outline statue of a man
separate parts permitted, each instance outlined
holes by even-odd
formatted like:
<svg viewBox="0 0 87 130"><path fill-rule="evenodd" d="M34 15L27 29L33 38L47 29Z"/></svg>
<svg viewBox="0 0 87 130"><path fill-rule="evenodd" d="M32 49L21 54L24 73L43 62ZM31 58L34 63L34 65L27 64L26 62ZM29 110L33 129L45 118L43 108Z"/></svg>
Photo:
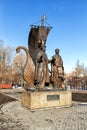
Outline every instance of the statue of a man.
<svg viewBox="0 0 87 130"><path fill-rule="evenodd" d="M52 56L51 65L51 80L54 86L59 86L57 85L61 86L63 80L64 74L63 62L61 56L59 54L59 49L55 49L55 55Z"/></svg>
<svg viewBox="0 0 87 130"><path fill-rule="evenodd" d="M40 48L41 49L37 55L36 59L35 72L35 86L36 84L37 88L41 89L44 88L45 84L45 83L49 83L49 79L48 66L48 60L46 52L45 54L46 47L43 43L42 45L41 43Z"/></svg>

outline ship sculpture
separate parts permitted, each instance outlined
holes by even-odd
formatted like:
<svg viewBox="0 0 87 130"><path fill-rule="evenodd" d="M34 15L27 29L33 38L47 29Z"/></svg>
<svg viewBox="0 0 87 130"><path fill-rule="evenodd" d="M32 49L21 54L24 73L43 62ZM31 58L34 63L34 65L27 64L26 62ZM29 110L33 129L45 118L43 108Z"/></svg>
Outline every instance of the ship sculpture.
<svg viewBox="0 0 87 130"><path fill-rule="evenodd" d="M31 27L28 38L28 48L27 48L23 46L18 46L16 49L17 52L20 52L20 49L23 49L26 53L26 62L23 69L23 77L27 84L28 88L34 88L39 90L44 89L50 88L51 85L51 88L57 88L61 87L64 81L64 71L63 62L61 56L59 54L59 48L55 49L55 55L52 56L52 59L48 59L47 55L45 51L46 51L46 45L47 37L49 33L52 28L46 21L45 23L46 17L44 16L43 15L41 21L40 19L41 25L37 25L36 23L32 25L31 26ZM51 70L49 70L48 65L49 63L51 67Z"/></svg>

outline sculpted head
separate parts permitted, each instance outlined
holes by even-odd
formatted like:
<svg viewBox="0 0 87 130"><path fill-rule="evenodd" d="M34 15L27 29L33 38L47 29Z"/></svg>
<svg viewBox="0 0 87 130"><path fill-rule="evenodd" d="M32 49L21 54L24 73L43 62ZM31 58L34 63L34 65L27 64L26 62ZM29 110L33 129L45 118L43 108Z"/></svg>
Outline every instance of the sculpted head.
<svg viewBox="0 0 87 130"><path fill-rule="evenodd" d="M57 47L55 50L56 55L57 54L59 54L59 50L60 51Z"/></svg>
<svg viewBox="0 0 87 130"><path fill-rule="evenodd" d="M42 49L45 53L46 47L44 44L41 44L40 49L41 47L41 51Z"/></svg>

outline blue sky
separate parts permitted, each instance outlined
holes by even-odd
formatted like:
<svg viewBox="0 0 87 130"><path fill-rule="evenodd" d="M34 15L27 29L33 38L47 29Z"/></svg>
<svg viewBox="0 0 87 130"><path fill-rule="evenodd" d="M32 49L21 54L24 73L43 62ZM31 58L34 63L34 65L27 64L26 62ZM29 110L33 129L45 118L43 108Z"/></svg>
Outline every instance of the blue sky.
<svg viewBox="0 0 87 130"><path fill-rule="evenodd" d="M49 59L53 55L54 55L55 51L54 53L55 48L59 48L60 50L60 54L62 57L64 64L65 72L69 72L73 70L76 64L76 63L78 59L82 65L83 63L86 67L87 65L87 0L0 0L0 40L3 40L6 45L9 45L17 47L17 46L22 45L26 47L28 47L28 36L30 29L30 25L35 22L41 19L41 16L44 14L47 18L46 22L50 24L53 28L49 34L46 45L48 45L46 51Z"/></svg>

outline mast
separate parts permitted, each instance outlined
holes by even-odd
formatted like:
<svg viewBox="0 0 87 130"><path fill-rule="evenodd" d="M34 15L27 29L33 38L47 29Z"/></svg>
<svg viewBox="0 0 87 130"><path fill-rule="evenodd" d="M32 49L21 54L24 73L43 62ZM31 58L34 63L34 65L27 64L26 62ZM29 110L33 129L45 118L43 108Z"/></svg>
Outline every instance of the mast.
<svg viewBox="0 0 87 130"><path fill-rule="evenodd" d="M46 18L43 14L41 21L41 26L44 26L44 23L46 19Z"/></svg>

